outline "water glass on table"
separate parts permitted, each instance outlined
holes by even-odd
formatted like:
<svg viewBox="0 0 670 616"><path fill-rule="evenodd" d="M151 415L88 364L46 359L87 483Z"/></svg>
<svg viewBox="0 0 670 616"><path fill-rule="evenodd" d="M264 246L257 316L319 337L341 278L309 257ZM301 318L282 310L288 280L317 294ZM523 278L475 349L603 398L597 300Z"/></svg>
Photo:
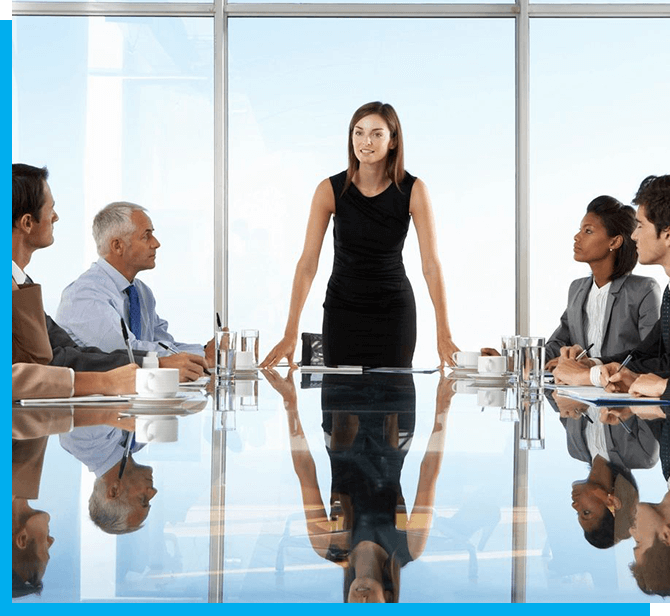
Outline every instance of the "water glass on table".
<svg viewBox="0 0 670 616"><path fill-rule="evenodd" d="M236 342L237 333L233 331L221 330L217 329L215 333L215 346L216 374L218 378L229 379L233 376L235 358Z"/></svg>
<svg viewBox="0 0 670 616"><path fill-rule="evenodd" d="M545 346L545 339L541 337L519 337L517 352L518 356L517 377L519 381L526 390L541 392L544 386Z"/></svg>
<svg viewBox="0 0 670 616"><path fill-rule="evenodd" d="M259 359L259 334L258 330L252 329L245 329L240 331L240 340L241 350L236 353L236 371L250 371L258 369Z"/></svg>

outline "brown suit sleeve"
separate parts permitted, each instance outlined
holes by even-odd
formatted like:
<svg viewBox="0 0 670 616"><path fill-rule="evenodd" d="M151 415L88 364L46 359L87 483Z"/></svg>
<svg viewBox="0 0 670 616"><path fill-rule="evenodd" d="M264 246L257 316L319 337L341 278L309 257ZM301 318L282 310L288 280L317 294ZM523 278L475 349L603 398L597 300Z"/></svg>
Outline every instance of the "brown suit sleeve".
<svg viewBox="0 0 670 616"><path fill-rule="evenodd" d="M17 363L12 365L12 400L31 398L52 397L71 397L73 389L73 381L70 369L66 367L54 366L45 366L38 364Z"/></svg>
<svg viewBox="0 0 670 616"><path fill-rule="evenodd" d="M25 363L49 364L53 358L43 307L40 286L35 284L17 285L12 280L12 363L26 362Z"/></svg>

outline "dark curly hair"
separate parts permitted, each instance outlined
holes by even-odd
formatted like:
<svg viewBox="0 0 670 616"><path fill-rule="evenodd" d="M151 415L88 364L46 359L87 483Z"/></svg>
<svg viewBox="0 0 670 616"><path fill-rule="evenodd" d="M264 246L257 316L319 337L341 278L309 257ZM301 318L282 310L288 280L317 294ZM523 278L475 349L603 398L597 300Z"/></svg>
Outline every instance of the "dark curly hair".
<svg viewBox="0 0 670 616"><path fill-rule="evenodd" d="M613 197L606 195L602 195L592 200L587 207L587 213L592 213L598 216L605 228L608 236L612 238L622 236L622 245L616 252L614 267L611 277L612 281L631 272L637 263L638 258L636 245L631 236L636 227L635 212L631 206L625 205Z"/></svg>
<svg viewBox="0 0 670 616"><path fill-rule="evenodd" d="M585 531L584 534L585 539L593 546L600 549L606 549L611 547L615 544L614 529L615 518L610 511L606 509L599 526L591 531Z"/></svg>

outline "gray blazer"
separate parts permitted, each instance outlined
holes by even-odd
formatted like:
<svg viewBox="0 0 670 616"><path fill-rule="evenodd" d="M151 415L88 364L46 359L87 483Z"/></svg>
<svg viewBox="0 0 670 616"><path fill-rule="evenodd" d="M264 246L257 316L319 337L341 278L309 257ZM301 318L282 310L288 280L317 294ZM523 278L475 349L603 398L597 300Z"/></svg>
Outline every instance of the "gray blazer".
<svg viewBox="0 0 670 616"><path fill-rule="evenodd" d="M601 351L601 356L610 356L635 348L649 333L660 317L661 291L657 282L651 278L629 274L612 281L605 311L605 327ZM587 344L586 317L585 306L594 277L590 276L573 281L570 286L568 297L568 305L562 316L560 325L547 342L545 354L547 361L559 355L561 347L578 344L585 348Z"/></svg>

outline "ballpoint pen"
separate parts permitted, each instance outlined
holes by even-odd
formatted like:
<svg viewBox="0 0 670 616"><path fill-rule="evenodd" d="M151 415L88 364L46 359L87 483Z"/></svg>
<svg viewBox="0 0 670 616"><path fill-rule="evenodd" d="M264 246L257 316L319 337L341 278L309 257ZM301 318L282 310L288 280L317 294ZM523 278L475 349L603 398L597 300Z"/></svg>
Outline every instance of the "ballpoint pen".
<svg viewBox="0 0 670 616"><path fill-rule="evenodd" d="M587 353L594 345L594 343L592 343L589 345L580 353L578 355L575 359L578 361L584 357Z"/></svg>
<svg viewBox="0 0 670 616"><path fill-rule="evenodd" d="M178 354L178 352L173 349L166 344L160 341L158 343L162 348L166 350L171 354Z"/></svg>
<svg viewBox="0 0 670 616"><path fill-rule="evenodd" d="M135 431L128 433L124 451L119 470L118 478L121 479L125 469L130 452L134 439Z"/></svg>
<svg viewBox="0 0 670 616"><path fill-rule="evenodd" d="M166 344L160 341L157 343L163 348L173 355L179 353ZM208 369L204 368L203 369L204 373L209 376L211 373Z"/></svg>
<svg viewBox="0 0 670 616"><path fill-rule="evenodd" d="M619 419L619 423L630 436L632 433L631 429L629 428L625 422L621 419Z"/></svg>
<svg viewBox="0 0 670 616"><path fill-rule="evenodd" d="M216 314L217 326L219 330L222 329L222 323L221 318L218 312L216 312Z"/></svg>
<svg viewBox="0 0 670 616"><path fill-rule="evenodd" d="M628 355L621 364L614 374L616 374L622 370L631 360L634 354L630 353ZM607 383L608 385L611 381L611 376L607 379Z"/></svg>
<svg viewBox="0 0 670 616"><path fill-rule="evenodd" d="M131 364L135 363L131 345L129 339L128 331L124 320L122 316L120 320L121 324L121 327L124 340L127 348L129 359Z"/></svg>

